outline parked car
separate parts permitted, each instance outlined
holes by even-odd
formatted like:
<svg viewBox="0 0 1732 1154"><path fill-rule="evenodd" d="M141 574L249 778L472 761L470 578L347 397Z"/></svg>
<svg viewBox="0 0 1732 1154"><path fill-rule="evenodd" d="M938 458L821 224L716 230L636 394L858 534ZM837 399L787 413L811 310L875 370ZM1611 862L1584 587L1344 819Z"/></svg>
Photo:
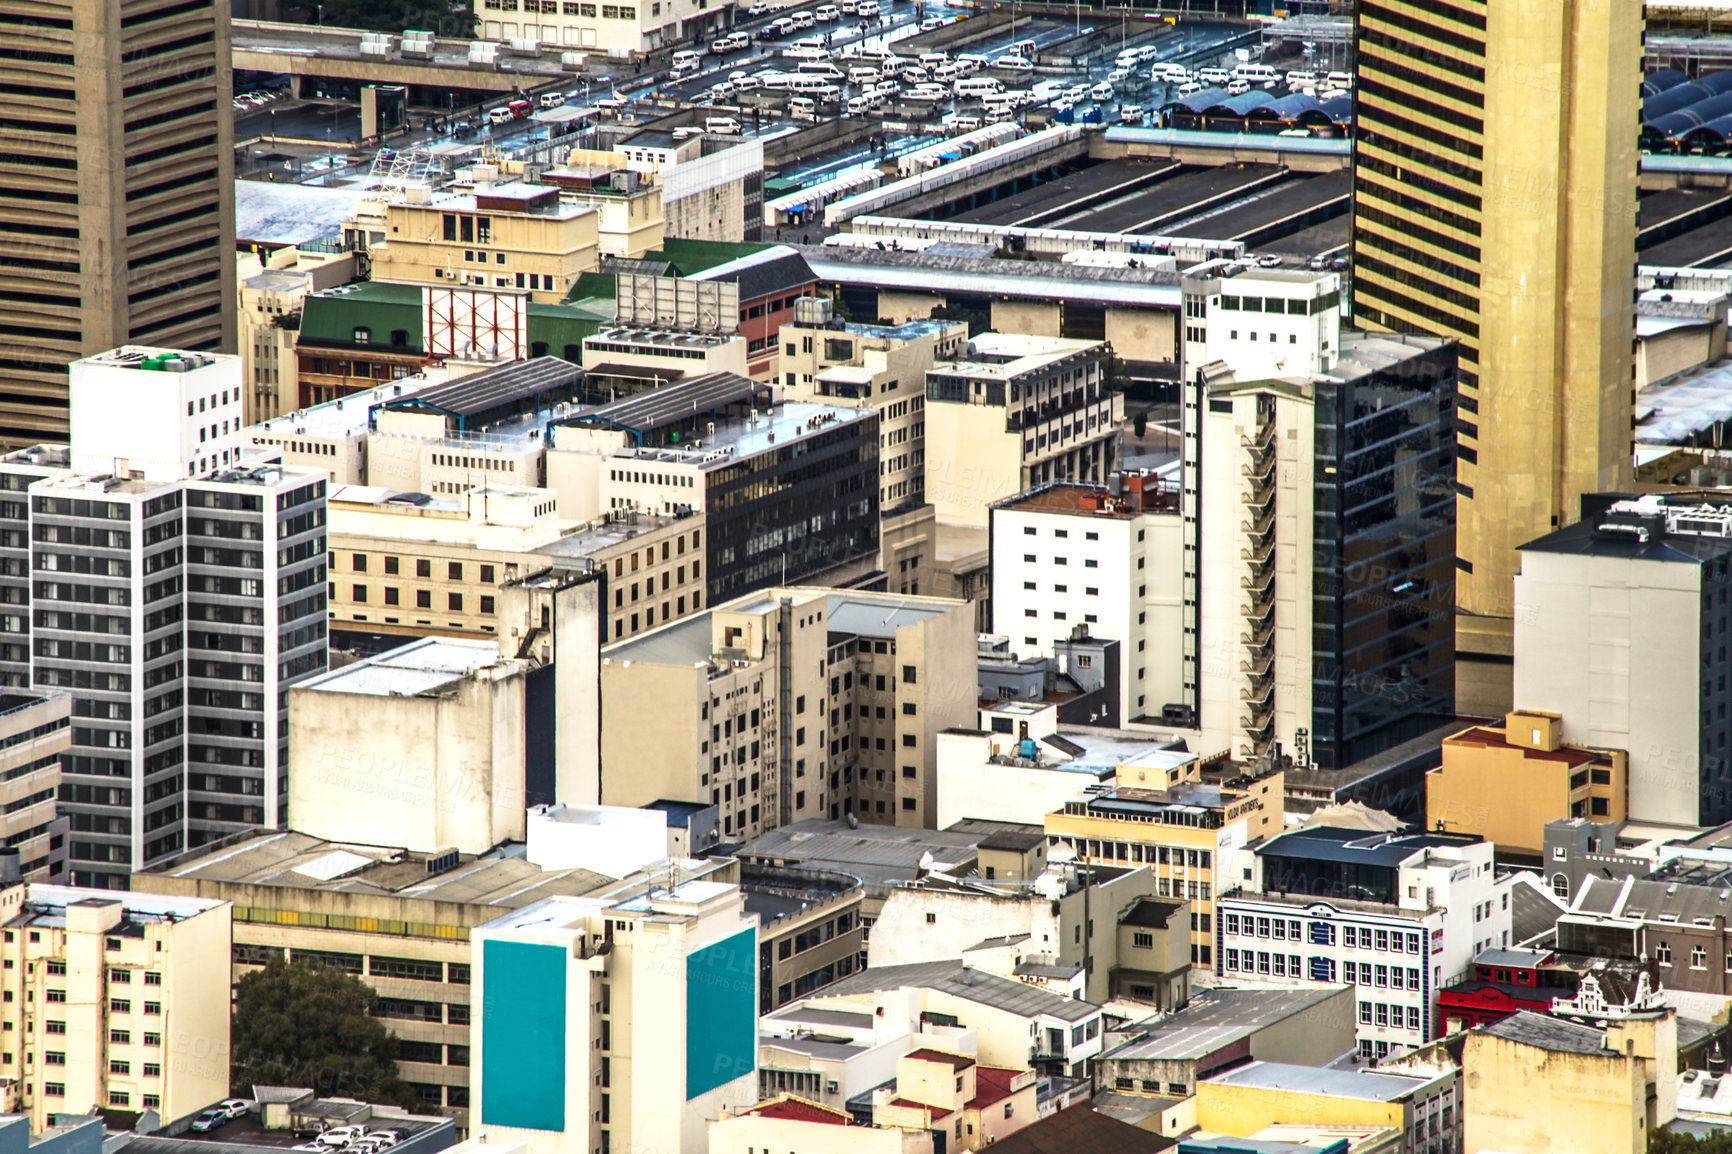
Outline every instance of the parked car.
<svg viewBox="0 0 1732 1154"><path fill-rule="evenodd" d="M232 1120L234 1116L227 1111L219 1107L211 1107L199 1113L193 1120L189 1127L195 1132L203 1133L214 1130Z"/></svg>
<svg viewBox="0 0 1732 1154"><path fill-rule="evenodd" d="M922 31L932 31L945 26L951 22L950 18L939 16L925 18L920 25Z"/></svg>

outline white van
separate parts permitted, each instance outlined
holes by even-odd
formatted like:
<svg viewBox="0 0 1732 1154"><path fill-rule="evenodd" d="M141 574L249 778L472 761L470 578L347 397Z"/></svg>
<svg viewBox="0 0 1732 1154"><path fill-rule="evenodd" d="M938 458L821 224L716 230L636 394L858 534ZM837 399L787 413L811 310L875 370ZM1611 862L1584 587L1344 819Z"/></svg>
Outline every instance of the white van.
<svg viewBox="0 0 1732 1154"><path fill-rule="evenodd" d="M780 86L788 91L798 93L814 94L831 85L829 79L821 75L789 74L785 83Z"/></svg>
<svg viewBox="0 0 1732 1154"><path fill-rule="evenodd" d="M1005 88L1003 82L995 78L985 77L972 77L956 81L952 90L957 99L982 98L1003 92Z"/></svg>
<svg viewBox="0 0 1732 1154"><path fill-rule="evenodd" d="M1195 79L1203 84L1216 85L1224 84L1231 78L1231 74L1225 69L1217 67L1206 67L1198 70Z"/></svg>
<svg viewBox="0 0 1732 1154"><path fill-rule="evenodd" d="M1344 89L1352 89L1354 82L1353 74L1339 71L1331 71L1324 76L1323 80L1327 85Z"/></svg>
<svg viewBox="0 0 1732 1154"><path fill-rule="evenodd" d="M792 47L796 48L817 49L823 52L826 48L823 37L804 37L793 41Z"/></svg>
<svg viewBox="0 0 1732 1154"><path fill-rule="evenodd" d="M1014 72L1030 72L1034 71L1034 65L1028 60L1020 56L1009 55L999 57L992 61L992 67L1000 70Z"/></svg>
<svg viewBox="0 0 1732 1154"><path fill-rule="evenodd" d="M704 124L705 131L723 135L740 135L743 130L741 122L735 117L721 116L723 117L706 117Z"/></svg>
<svg viewBox="0 0 1732 1154"><path fill-rule="evenodd" d="M866 86L876 84L879 79L879 73L875 68L861 66L849 68L847 80L852 84Z"/></svg>
<svg viewBox="0 0 1732 1154"><path fill-rule="evenodd" d="M513 120L514 116L510 109L505 107L490 109L488 115L489 121L496 126L504 124Z"/></svg>
<svg viewBox="0 0 1732 1154"><path fill-rule="evenodd" d="M1296 89L1308 85L1315 86L1318 80L1318 75L1315 71L1295 70L1286 73L1285 81L1289 88Z"/></svg>
<svg viewBox="0 0 1732 1154"><path fill-rule="evenodd" d="M818 22L834 22L840 19L841 15L840 9L834 4L826 3L818 7L815 11L815 17Z"/></svg>
<svg viewBox="0 0 1732 1154"><path fill-rule="evenodd" d="M1008 54L1022 57L1030 60L1039 50L1036 41L1028 39L1011 43L1006 50Z"/></svg>
<svg viewBox="0 0 1732 1154"><path fill-rule="evenodd" d="M1244 78L1235 77L1227 83L1225 90L1231 97L1247 93L1250 89L1250 83Z"/></svg>
<svg viewBox="0 0 1732 1154"><path fill-rule="evenodd" d="M1271 84L1278 82L1281 76L1272 66L1257 64L1243 64L1234 69L1233 77L1254 86L1259 86Z"/></svg>
<svg viewBox="0 0 1732 1154"><path fill-rule="evenodd" d="M988 60L984 55L965 53L957 56L954 61L957 67L967 74L971 75L988 65Z"/></svg>
<svg viewBox="0 0 1732 1154"><path fill-rule="evenodd" d="M539 106L544 109L560 107L565 103L566 98L564 93L555 92L541 94L538 100Z"/></svg>
<svg viewBox="0 0 1732 1154"><path fill-rule="evenodd" d="M791 18L796 28L803 30L809 30L815 28L816 18L812 11L801 11L792 14Z"/></svg>
<svg viewBox="0 0 1732 1154"><path fill-rule="evenodd" d="M859 0L858 15L864 19L876 19L880 12L880 5L878 0Z"/></svg>
<svg viewBox="0 0 1732 1154"><path fill-rule="evenodd" d="M846 114L853 116L865 114L873 110L873 98L869 96L856 96L851 98L846 102L845 109Z"/></svg>
<svg viewBox="0 0 1732 1154"><path fill-rule="evenodd" d="M797 45L783 50L782 55L792 58L803 60L824 60L828 58L829 54L827 50L821 47L815 47L803 45Z"/></svg>
<svg viewBox="0 0 1732 1154"><path fill-rule="evenodd" d="M948 126L949 130L959 134L967 133L975 131L982 127L983 122L981 117L972 115L959 115L952 118Z"/></svg>
<svg viewBox="0 0 1732 1154"><path fill-rule="evenodd" d="M1090 91L1090 96L1096 101L1103 101L1110 100L1114 92L1112 83L1102 82L1094 85Z"/></svg>
<svg viewBox="0 0 1732 1154"><path fill-rule="evenodd" d="M929 67L934 67L949 61L949 54L938 50L937 52L924 52L919 54L918 59L921 65Z"/></svg>
<svg viewBox="0 0 1732 1154"><path fill-rule="evenodd" d="M817 76L832 82L839 82L845 79L844 73L833 64L826 61L805 61L798 65L797 71L799 75Z"/></svg>
<svg viewBox="0 0 1732 1154"><path fill-rule="evenodd" d="M817 121L817 108L816 101L809 97L794 97L788 101L787 109L791 119Z"/></svg>
<svg viewBox="0 0 1732 1154"><path fill-rule="evenodd" d="M692 67L701 66L703 55L698 51L690 49L683 49L674 52L671 59L672 67L677 70L683 67Z"/></svg>
<svg viewBox="0 0 1732 1154"><path fill-rule="evenodd" d="M790 17L779 17L768 27L775 37L784 37L790 35L797 30L794 20Z"/></svg>

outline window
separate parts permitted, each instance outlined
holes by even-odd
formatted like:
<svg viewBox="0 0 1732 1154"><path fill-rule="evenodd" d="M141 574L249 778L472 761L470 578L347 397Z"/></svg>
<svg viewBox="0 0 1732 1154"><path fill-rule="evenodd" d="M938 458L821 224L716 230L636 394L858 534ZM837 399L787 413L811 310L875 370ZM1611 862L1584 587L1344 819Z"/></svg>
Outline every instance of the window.
<svg viewBox="0 0 1732 1154"><path fill-rule="evenodd" d="M1143 949L1152 949L1154 943L1152 933L1136 932L1133 935L1133 947Z"/></svg>
<svg viewBox="0 0 1732 1154"><path fill-rule="evenodd" d="M1661 942L1656 949L1656 959L1659 964L1669 966L1672 964L1672 951L1669 943Z"/></svg>

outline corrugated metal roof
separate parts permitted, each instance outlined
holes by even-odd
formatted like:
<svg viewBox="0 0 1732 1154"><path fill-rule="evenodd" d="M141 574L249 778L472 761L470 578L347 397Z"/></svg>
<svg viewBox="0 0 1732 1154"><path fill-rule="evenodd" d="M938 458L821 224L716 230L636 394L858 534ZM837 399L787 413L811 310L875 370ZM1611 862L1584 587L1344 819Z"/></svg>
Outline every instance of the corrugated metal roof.
<svg viewBox="0 0 1732 1154"><path fill-rule="evenodd" d="M971 1001L1028 1017L1043 1015L1067 1021L1082 1021L1098 1013L1099 1006L1051 993L1023 983L965 966L959 958L947 960L870 968L823 988L822 995L826 997L868 993L914 987L934 989Z"/></svg>

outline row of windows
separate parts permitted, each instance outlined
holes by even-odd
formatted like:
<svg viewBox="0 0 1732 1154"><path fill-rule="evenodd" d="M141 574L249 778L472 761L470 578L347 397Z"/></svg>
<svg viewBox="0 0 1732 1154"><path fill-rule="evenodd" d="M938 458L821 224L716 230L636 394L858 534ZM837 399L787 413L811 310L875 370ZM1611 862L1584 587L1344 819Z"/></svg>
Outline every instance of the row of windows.
<svg viewBox="0 0 1732 1154"><path fill-rule="evenodd" d="M476 579L478 583L491 586L497 584L497 570L495 564L479 564L477 568ZM467 570L464 562L452 561L445 564L446 573L444 580L451 582L464 582ZM351 571L357 573L368 573L371 563L368 554L355 553L351 555ZM423 579L432 579L433 562L428 559L415 559L415 577ZM383 557L383 574L388 575L401 575L400 557L387 555Z"/></svg>
<svg viewBox="0 0 1732 1154"><path fill-rule="evenodd" d="M453 613L465 612L465 594L452 592L446 594L446 609ZM432 610L433 605L433 592L429 590L415 590L415 608ZM482 594L478 599L478 612L483 615L492 615L496 613L496 597ZM369 597L369 586L356 584L351 586L351 602L358 604L367 604ZM387 586L383 588L383 604L390 606L401 605L400 588ZM340 599L335 583L330 586L330 595L333 600Z"/></svg>

